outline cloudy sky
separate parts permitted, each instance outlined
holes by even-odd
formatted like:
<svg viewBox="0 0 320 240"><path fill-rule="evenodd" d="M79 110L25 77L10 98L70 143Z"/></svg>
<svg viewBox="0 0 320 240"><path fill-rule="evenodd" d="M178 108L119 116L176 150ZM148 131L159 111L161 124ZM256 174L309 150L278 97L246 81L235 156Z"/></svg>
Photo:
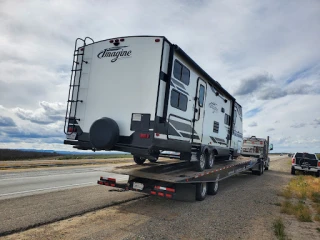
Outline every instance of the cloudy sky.
<svg viewBox="0 0 320 240"><path fill-rule="evenodd" d="M63 145L63 124L75 38L89 36L97 41L114 37L133 35L164 35L172 42L179 45L186 52L215 79L237 98L238 102L243 106L245 135L270 136L276 152L285 151L299 151L320 152L320 1L279 1L275 0L265 1L244 0L210 1L201 0L179 1L102 1L36 1L0 0L0 148L73 149Z"/></svg>

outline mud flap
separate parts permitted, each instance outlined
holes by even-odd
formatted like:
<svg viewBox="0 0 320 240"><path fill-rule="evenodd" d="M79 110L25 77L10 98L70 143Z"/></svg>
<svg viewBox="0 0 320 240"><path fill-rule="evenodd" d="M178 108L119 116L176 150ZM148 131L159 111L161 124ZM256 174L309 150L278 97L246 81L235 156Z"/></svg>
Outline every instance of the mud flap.
<svg viewBox="0 0 320 240"><path fill-rule="evenodd" d="M195 196L196 190L196 186L197 185L188 183L186 184L176 184L176 193L174 198L175 200L184 201L194 201L196 200Z"/></svg>

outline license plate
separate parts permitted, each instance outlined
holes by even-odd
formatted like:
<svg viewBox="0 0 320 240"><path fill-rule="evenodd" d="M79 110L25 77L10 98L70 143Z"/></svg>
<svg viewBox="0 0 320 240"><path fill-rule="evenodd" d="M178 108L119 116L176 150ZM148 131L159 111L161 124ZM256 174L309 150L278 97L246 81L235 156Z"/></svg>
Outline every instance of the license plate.
<svg viewBox="0 0 320 240"><path fill-rule="evenodd" d="M139 190L143 190L144 186L142 183L133 182L133 189Z"/></svg>
<svg viewBox="0 0 320 240"><path fill-rule="evenodd" d="M74 132L70 134L67 134L67 137L66 135L67 139L75 140L77 134L78 133Z"/></svg>

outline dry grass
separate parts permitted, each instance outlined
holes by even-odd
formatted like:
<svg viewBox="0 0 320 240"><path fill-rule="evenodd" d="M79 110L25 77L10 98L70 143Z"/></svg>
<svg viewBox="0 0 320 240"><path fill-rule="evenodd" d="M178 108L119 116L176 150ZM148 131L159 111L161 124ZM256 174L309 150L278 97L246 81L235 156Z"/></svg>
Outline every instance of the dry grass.
<svg viewBox="0 0 320 240"><path fill-rule="evenodd" d="M314 220L320 221L320 179L312 176L297 176L291 180L286 188L282 191L280 195L286 199L281 205L281 212L287 214L296 216L299 221L306 222L311 222L313 218L313 212L315 212ZM306 204L311 201L313 202L311 209L311 204Z"/></svg>
<svg viewBox="0 0 320 240"><path fill-rule="evenodd" d="M279 240L283 240L286 239L285 230L284 232L285 227L281 218L279 218L275 220L273 224L274 232L276 236Z"/></svg>
<svg viewBox="0 0 320 240"><path fill-rule="evenodd" d="M282 197L283 196L287 198L295 197L299 199L304 199L308 198L313 201L316 202L320 202L320 178L316 178L312 176L297 176L290 181L288 186L286 187L282 193Z"/></svg>
<svg viewBox="0 0 320 240"><path fill-rule="evenodd" d="M293 203L290 201L286 201L282 204L281 209L281 213L285 213L287 214L296 216L297 219L302 222L312 222L312 214L310 208L302 201L296 202L298 203Z"/></svg>

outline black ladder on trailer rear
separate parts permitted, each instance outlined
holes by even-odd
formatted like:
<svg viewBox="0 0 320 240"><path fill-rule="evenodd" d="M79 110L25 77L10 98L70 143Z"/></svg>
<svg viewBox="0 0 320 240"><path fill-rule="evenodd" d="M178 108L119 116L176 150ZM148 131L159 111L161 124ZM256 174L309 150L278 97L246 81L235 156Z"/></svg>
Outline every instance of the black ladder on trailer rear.
<svg viewBox="0 0 320 240"><path fill-rule="evenodd" d="M83 63L89 63L83 60L83 59L85 47L87 45L86 41L88 39L94 42L93 38L87 37L85 39L77 38L75 42L75 44L71 74L67 104L66 114L65 116L64 133L68 135L72 134L74 130L76 123L81 119L77 119L76 116L77 106L78 102L83 102L83 100L79 100L79 94L81 75L82 71ZM71 112L72 110L73 104L75 104L74 108L74 112L73 116L71 116ZM82 46L78 46L78 41L82 42ZM79 75L78 80L76 83L76 79ZM80 74L78 75L77 75L78 72ZM75 88L77 88L76 90L75 92ZM71 129L68 128L73 128Z"/></svg>
<svg viewBox="0 0 320 240"><path fill-rule="evenodd" d="M232 160L216 163L212 169L208 169L200 173L194 171L192 163L186 162L182 162L170 163L166 162L162 163L150 163L143 165L131 165L116 167L110 172L114 173L128 175L129 177L128 181L124 183L118 183L115 178L101 177L97 184L141 192L149 194L172 199L193 201L194 200L204 200L206 195L215 195L218 190L218 182L239 173L250 170L254 172L258 171L260 176L263 172L264 163L262 159L252 158L245 160Z"/></svg>

